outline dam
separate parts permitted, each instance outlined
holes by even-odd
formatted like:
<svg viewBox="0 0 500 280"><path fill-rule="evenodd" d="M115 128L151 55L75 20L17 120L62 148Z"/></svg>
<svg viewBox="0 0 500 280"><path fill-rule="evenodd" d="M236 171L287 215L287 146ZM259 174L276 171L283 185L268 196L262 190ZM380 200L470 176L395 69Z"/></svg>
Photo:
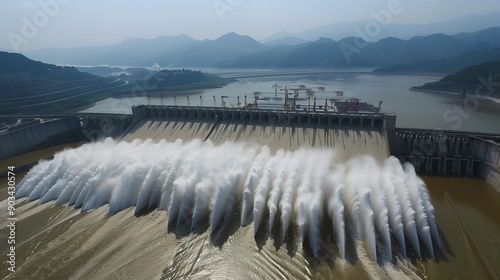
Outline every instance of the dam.
<svg viewBox="0 0 500 280"><path fill-rule="evenodd" d="M269 264L264 273L272 278L315 278L308 270L318 261L323 275L366 278L371 272L379 278L397 278L410 275L416 276L404 261L408 258L421 263L447 263L449 236L444 236L435 218L434 209L424 183L416 174L477 177L493 182L499 165L495 165L497 136L468 133L435 132L397 128L395 114L350 114L346 113L258 110L254 109L141 105L133 107L133 114L127 117L128 125L116 130L98 123L113 123L109 120L89 122L77 116L65 116L78 119L93 138L112 136L121 142L110 139L94 142L58 154L51 160L42 162L33 168L19 185L16 195L26 209L39 200L44 211L66 211L67 219L63 228L56 224L53 228L67 233L64 239L54 241L61 255L73 261L77 260L73 252L85 244L93 248L105 248L83 254L98 271L103 272L102 262L135 276L122 262L138 269L137 262L146 266L145 254L172 262L163 271L147 266L165 279L201 272L244 254L256 271ZM131 240L139 240L140 248L130 249L145 253L142 258L128 259ZM55 207L49 208L48 204L71 206L85 213L79 214ZM70 261L66 268L75 278L85 270L74 271ZM24 261L24 267L30 267L43 253ZM126 251L123 257L108 258L114 251ZM169 270L189 264L193 265L191 270ZM108 236L119 239L106 246L102 240L114 240ZM124 238L118 237L111 229L125 233ZM239 267L245 272L238 260L230 263ZM353 268L367 273L353 274ZM44 251L55 253L52 245ZM153 209L164 210L159 216ZM296 249L302 243L303 253ZM288 267L284 271L278 264Z"/></svg>
<svg viewBox="0 0 500 280"><path fill-rule="evenodd" d="M346 160L357 155L370 155L380 162L392 155L399 159L402 163L409 162L415 167L417 173L425 175L481 178L491 184L500 194L500 135L482 133L396 128L396 115L384 113L352 113L330 112L323 110L304 111L296 110L264 110L248 108L228 108L218 107L139 105L132 107L132 115L100 114L73 114L30 116L9 116L14 119L22 119L43 120L39 122L28 121L25 125L17 126L13 130L0 133L0 160L52 145L79 140L92 141L109 137L131 141L135 139L150 139L157 141L164 139L169 141L199 139L217 144L221 144L227 141L242 141L269 146L274 152L279 149L296 150L300 147L316 147L335 148L339 157ZM7 173L1 171L2 178Z"/></svg>
<svg viewBox="0 0 500 280"><path fill-rule="evenodd" d="M232 213L239 212L241 228L253 223L255 236L263 226L269 235L281 235L282 243L286 240L290 223L295 222L299 225L303 245L310 246L313 255L317 257L321 250L321 230L324 216L330 216L340 254L343 258L354 251L349 240L354 237L367 243L369 254L374 258L392 259L391 231L396 237L399 254L406 259L407 251L404 239L408 239L416 255L421 259L424 253L419 244L426 248L426 254L435 259L435 246L441 249L441 242L435 221L434 212L423 181L417 177L411 165L402 166L396 158L387 159L388 149L386 131L395 129L395 114L352 114L324 112L291 112L249 109L151 106L137 106L133 108L134 123L125 131L122 143L107 139L56 155L53 160L36 165L17 188L16 198L27 197L27 201L39 200L43 202L54 201L56 205L67 204L85 212L109 205L108 215L112 215L134 205L136 214L154 207L168 212L168 224L177 229L188 223L194 232L209 218L212 234L220 227L228 224ZM260 225L267 214L269 218L267 227ZM382 244L377 245L377 233L380 237ZM278 224L282 234L275 231Z"/></svg>
<svg viewBox="0 0 500 280"><path fill-rule="evenodd" d="M188 140L196 138L210 141L215 144L219 144L229 141L243 141L268 146L275 151L279 149L296 150L300 147L339 147L338 152L345 158L358 154L369 154L381 160L386 159L388 152L385 131L395 129L396 116L391 114L354 114L340 113L334 114L322 111L310 112L228 108L198 107L146 106L134 106L133 111L135 122L125 134L123 139L129 141L137 138L158 140L165 139L172 141L179 139Z"/></svg>
<svg viewBox="0 0 500 280"><path fill-rule="evenodd" d="M131 141L135 139L150 139L157 141L164 139L169 141L199 139L217 144L221 144L227 141L242 141L269 146L274 152L279 149L296 150L300 147L316 147L335 148L340 158L346 160L357 155L370 155L380 162L389 156L395 156L403 163L408 162L415 166L416 172L425 175L481 178L493 186L496 191L500 193L500 135L471 132L448 131L401 128L396 127L396 115L384 113L352 113L330 112L323 110L304 111L296 110L263 110L248 108L227 108L219 107L139 105L132 107L132 115L100 114L74 114L27 116L3 116L15 120L29 119L12 129L0 133L0 160L52 145L74 141L92 141L109 137ZM2 171L0 177L5 177L6 172ZM28 164L26 169L34 165Z"/></svg>
<svg viewBox="0 0 500 280"><path fill-rule="evenodd" d="M360 154L369 154L380 160L392 155L398 158L402 163L409 162L414 165L418 173L427 175L482 178L490 184L500 193L500 135L469 132L439 131L399 128L396 127L396 115L384 113L336 113L321 111L282 111L230 108L174 106L141 106L134 106L132 110L135 122L123 139L130 141L136 138L160 140L165 139L173 141L179 138L184 139L200 138L205 140L209 139L214 143L244 140L267 145L275 149L282 148L294 150L300 147L336 147L341 156L348 158Z"/></svg>

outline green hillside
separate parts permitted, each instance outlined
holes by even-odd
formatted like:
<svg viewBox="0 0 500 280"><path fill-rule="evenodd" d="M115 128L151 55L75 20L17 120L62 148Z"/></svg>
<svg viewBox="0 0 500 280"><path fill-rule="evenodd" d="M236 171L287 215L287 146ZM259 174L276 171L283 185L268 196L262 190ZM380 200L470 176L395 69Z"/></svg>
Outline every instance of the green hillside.
<svg viewBox="0 0 500 280"><path fill-rule="evenodd" d="M113 96L125 97L136 93L133 88L144 87L148 92L161 91L177 91L221 87L232 81L231 79L224 79L218 76L190 70L166 70L154 73L144 68L135 68L127 69L128 76L124 74L113 78L98 77L89 73L81 72L73 67L62 67L31 60L22 55L14 53L0 52L0 97L2 101L0 105L0 115L5 114L49 113L61 112L88 105Z"/></svg>
<svg viewBox="0 0 500 280"><path fill-rule="evenodd" d="M417 90L433 91L454 92L473 94L479 94L496 96L496 97L500 96L500 60L498 61L488 62L482 63L467 67L453 74L448 75L436 82L428 83L421 86L418 86L411 88Z"/></svg>
<svg viewBox="0 0 500 280"><path fill-rule="evenodd" d="M109 96L110 90L115 90L124 86L126 82L115 79L103 78L92 75L88 73L83 73L72 67L62 67L31 60L22 55L14 53L0 52L0 96L3 100L0 104L0 114L32 113L51 112L58 112L90 104L105 97Z"/></svg>
<svg viewBox="0 0 500 280"><path fill-rule="evenodd" d="M195 71L184 69L179 70L163 70L154 74L153 76L148 79L147 84L154 85L153 91L177 91L197 89L212 88L221 87L226 85L233 80L231 79L225 79L213 74L202 73L201 71Z"/></svg>

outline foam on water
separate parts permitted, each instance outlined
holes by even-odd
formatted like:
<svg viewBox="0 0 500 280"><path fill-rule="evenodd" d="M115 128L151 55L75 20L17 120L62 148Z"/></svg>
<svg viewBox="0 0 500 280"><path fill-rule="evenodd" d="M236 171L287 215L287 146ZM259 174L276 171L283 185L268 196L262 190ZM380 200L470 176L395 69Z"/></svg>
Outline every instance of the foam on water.
<svg viewBox="0 0 500 280"><path fill-rule="evenodd" d="M53 160L41 162L30 171L17 188L16 198L26 197L30 201L40 199L40 203L55 201L56 205L67 203L84 211L89 211L108 204L108 215L130 207L135 207L136 214L143 210L156 208L167 211L169 225L177 227L187 223L193 231L206 221L210 222L212 231L228 223L237 206L241 204L241 227L253 222L255 236L264 223L270 236L278 218L282 229L282 240L286 238L290 222L294 221L299 227L303 244L308 244L314 255L318 255L323 245L321 231L327 219L331 224L335 241L342 256L346 255L346 240L364 241L368 252L375 258L391 259L396 248L391 247L391 237L397 242L400 254L406 258L405 237L420 258L420 242L434 258L433 245L441 246L434 215L434 210L425 184L416 174L412 166L407 165L403 168L397 159L390 157L381 165L369 156L356 157L345 163L337 160L333 149L304 148L293 152L280 150L273 154L267 146L258 147L241 143L228 142L218 145L198 140L185 143L179 140L172 143L161 141L157 143L150 141L116 142L110 138L56 154Z"/></svg>

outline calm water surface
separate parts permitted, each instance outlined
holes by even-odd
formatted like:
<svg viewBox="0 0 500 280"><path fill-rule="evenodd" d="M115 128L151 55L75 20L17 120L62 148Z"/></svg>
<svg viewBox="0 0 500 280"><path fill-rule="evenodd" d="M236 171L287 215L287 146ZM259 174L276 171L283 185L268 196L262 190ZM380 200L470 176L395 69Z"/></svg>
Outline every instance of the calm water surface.
<svg viewBox="0 0 500 280"><path fill-rule="evenodd" d="M213 73L219 71L221 76L228 77L238 76L238 81L221 88L179 93L161 93L149 91L155 86L137 88L132 91L133 97L111 98L102 101L84 112L104 112L131 113L130 105L148 104L148 94L150 104L158 105L162 104L162 97L164 105L174 105L174 94L178 105L188 105L186 96L190 96L190 106L200 106L200 95L205 106L213 106L215 95L217 106L221 104L221 96L229 96L226 100L227 106L236 106L238 95L242 104L246 94L249 102L253 101L253 92L258 91L263 92L265 96L274 96L274 88L272 87L275 83L292 88L302 84L311 88L325 87L327 93L316 90L317 99L324 99L318 105L324 104L325 98L335 98L333 91L341 90L345 92L344 98L356 97L376 105L382 100L382 112L397 113L397 127L475 131L500 133L500 127L497 122L500 117L500 105L493 102L473 99L469 106L464 97L460 96L418 92L409 90L410 87L439 80L440 77L432 76L388 75L378 75L371 73L364 69L358 72L336 72L324 73L281 75L287 72L281 72L250 70L240 70L232 72L228 70L212 70ZM265 101L260 101L260 105L270 105ZM256 77L247 77L253 75L263 75ZM280 102L275 102L275 106L279 106Z"/></svg>

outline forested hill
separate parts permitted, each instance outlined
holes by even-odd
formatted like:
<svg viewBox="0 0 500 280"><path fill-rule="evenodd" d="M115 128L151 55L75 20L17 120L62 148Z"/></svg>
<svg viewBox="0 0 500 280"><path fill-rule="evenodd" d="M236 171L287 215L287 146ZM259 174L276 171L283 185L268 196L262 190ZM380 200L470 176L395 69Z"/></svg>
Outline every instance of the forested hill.
<svg viewBox="0 0 500 280"><path fill-rule="evenodd" d="M469 94L482 94L493 95L496 97L500 97L500 61L495 61L491 62L486 62L467 67L455 73L447 75L437 82L428 83L421 86L413 87L412 89L418 90L452 92L464 93L464 91Z"/></svg>
<svg viewBox="0 0 500 280"><path fill-rule="evenodd" d="M114 79L98 77L88 73L83 73L73 67L65 67L53 65L31 60L21 54L4 52L0 52L0 97L2 101L0 104L0 114L59 111L80 106L86 105L98 99L99 94L104 90L123 86L125 82Z"/></svg>
<svg viewBox="0 0 500 280"><path fill-rule="evenodd" d="M224 79L219 76L185 69L177 70L166 70L155 72L145 69L128 69L123 71L130 75L124 74L111 78L99 77L79 70L73 67L63 67L31 60L20 54L14 53L0 52L0 97L2 101L0 105L0 114L37 113L58 112L89 105L103 99L115 96L126 96L134 92L132 88L136 86L147 87L148 91L178 91L222 87L233 79Z"/></svg>
<svg viewBox="0 0 500 280"><path fill-rule="evenodd" d="M61 68L54 65L48 64L43 63L38 61L33 61L22 55L17 53L11 53L0 51L0 74L12 72L36 72L45 71L52 68L55 70Z"/></svg>
<svg viewBox="0 0 500 280"><path fill-rule="evenodd" d="M195 71L184 69L178 70L163 70L155 73L148 81L148 85L154 85L154 90L161 91L177 91L197 89L221 87L232 81L232 79L226 79L217 75L204 73L200 71Z"/></svg>

